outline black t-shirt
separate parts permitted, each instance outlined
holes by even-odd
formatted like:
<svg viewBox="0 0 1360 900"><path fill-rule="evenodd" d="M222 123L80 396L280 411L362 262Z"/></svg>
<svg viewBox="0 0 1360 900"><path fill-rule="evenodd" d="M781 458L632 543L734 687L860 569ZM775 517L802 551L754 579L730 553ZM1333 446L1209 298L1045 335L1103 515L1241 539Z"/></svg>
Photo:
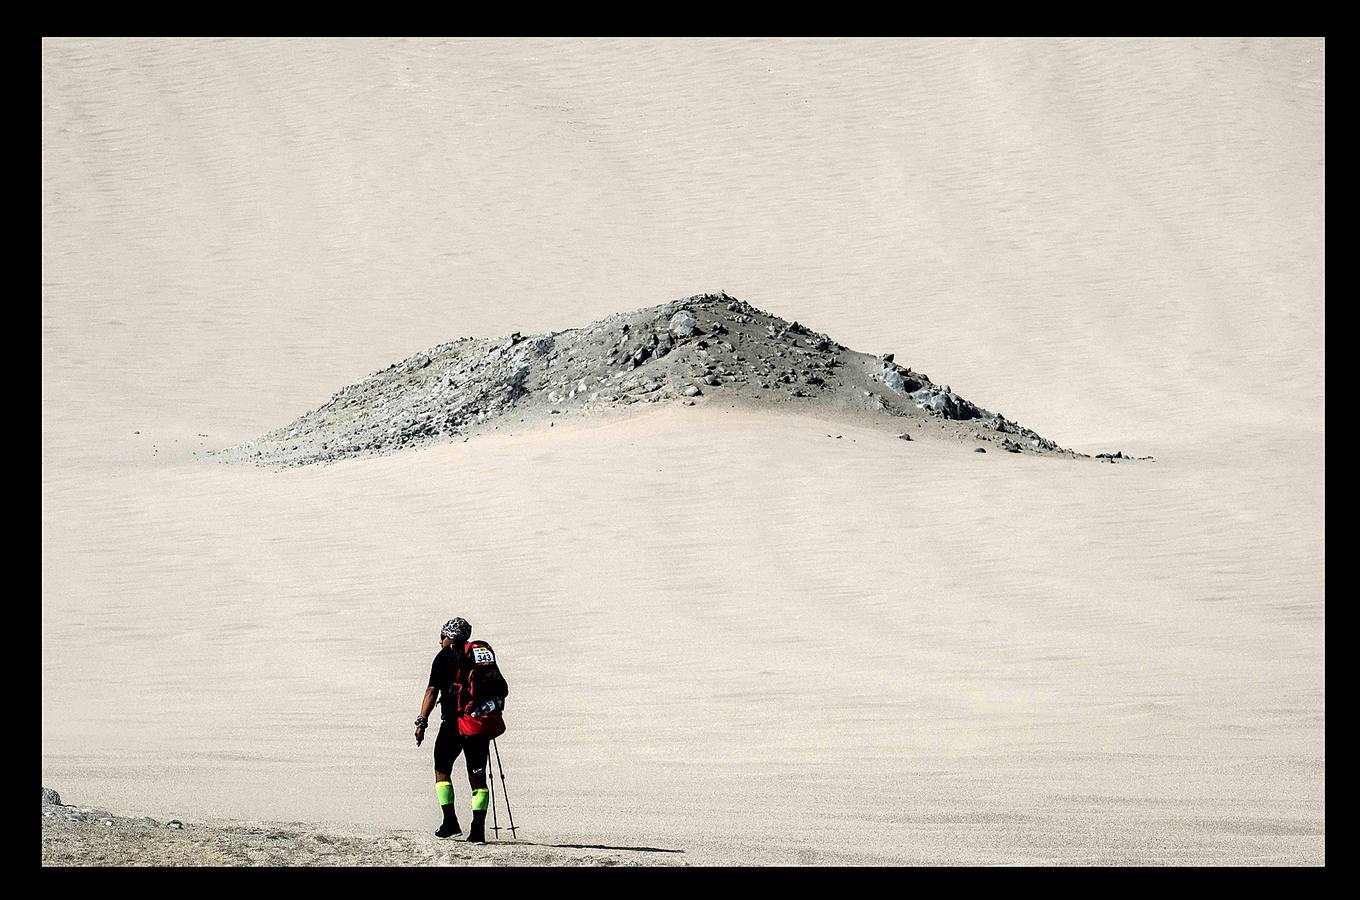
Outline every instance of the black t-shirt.
<svg viewBox="0 0 1360 900"><path fill-rule="evenodd" d="M457 714L453 707L455 703L453 685L459 667L460 653L452 647L446 647L441 649L433 660L430 677L429 686L438 689L440 693L441 719L450 719L449 712L454 710L456 720Z"/></svg>

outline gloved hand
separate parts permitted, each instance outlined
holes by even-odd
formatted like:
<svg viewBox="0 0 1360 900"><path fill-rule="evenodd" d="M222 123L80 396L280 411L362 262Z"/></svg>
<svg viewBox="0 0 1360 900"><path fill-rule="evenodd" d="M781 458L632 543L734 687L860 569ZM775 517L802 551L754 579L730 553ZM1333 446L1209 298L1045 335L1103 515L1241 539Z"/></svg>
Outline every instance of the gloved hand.
<svg viewBox="0 0 1360 900"><path fill-rule="evenodd" d="M493 698L483 702L469 711L468 715L472 717L477 717L485 715L489 715L500 711L503 707L502 701Z"/></svg>
<svg viewBox="0 0 1360 900"><path fill-rule="evenodd" d="M428 721L424 715L415 719L415 731L414 736L418 747L422 744Z"/></svg>

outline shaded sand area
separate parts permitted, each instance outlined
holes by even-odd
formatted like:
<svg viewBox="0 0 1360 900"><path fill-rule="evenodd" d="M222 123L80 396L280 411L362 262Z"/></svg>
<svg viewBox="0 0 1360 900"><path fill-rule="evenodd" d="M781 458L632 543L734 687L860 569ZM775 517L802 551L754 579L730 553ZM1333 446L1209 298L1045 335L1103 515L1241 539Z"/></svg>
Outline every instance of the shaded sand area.
<svg viewBox="0 0 1360 900"><path fill-rule="evenodd" d="M798 417L679 407L593 428L560 427L327 466L279 471L193 462L108 471L105 478L47 485L83 517L62 522L62 544L83 548L45 565L43 777L50 787L135 812L433 828L428 747L415 749L408 728L442 621L456 611L499 649L513 692L503 749L517 817L529 835L561 842L684 848L689 862L1321 862L1323 850L1323 727L1320 486L1292 457L1183 459L1132 466L973 452L862 428L828 429Z"/></svg>

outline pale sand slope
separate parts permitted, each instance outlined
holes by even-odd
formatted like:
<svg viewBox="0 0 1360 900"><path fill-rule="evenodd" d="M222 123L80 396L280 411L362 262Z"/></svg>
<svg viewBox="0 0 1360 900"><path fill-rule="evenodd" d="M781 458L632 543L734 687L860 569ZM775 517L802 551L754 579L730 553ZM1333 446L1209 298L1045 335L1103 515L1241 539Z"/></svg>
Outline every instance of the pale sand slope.
<svg viewBox="0 0 1360 900"><path fill-rule="evenodd" d="M408 735L439 622L462 613L502 652L515 692L504 750L517 814L544 842L679 847L690 861L1322 861L1324 851L1323 56L1321 41L295 42L59 41L43 43L42 781L78 802L151 815L427 830L435 824L428 755ZM286 474L201 464L187 454L255 438L366 374L443 340L567 328L616 312L719 289L941 378L1067 447L1156 455L1155 465L1071 464L907 442L872 432L695 407L588 430L581 424Z"/></svg>
<svg viewBox="0 0 1360 900"><path fill-rule="evenodd" d="M686 406L603 427L488 438L390 457L282 472L190 463L125 472L87 494L82 521L63 523L62 540L86 551L44 571L48 596L99 600L44 604L44 783L128 811L433 827L428 747L414 748L409 726L442 620L460 613L500 650L513 691L504 749L515 811L531 835L562 843L638 844L684 849L690 862L903 861L1321 862L1323 849L1323 726L1320 489L1292 460L1178 459L1128 466L985 454L848 427L836 441L819 423Z"/></svg>
<svg viewBox="0 0 1360 900"><path fill-rule="evenodd" d="M340 386L440 341L571 328L617 312L720 289L867 352L887 352L1068 446L1222 439L1227 424L1239 435L1321 429L1323 302L1324 50L1322 41L1153 40L800 41L46 41L43 46L43 427L67 420L87 438L108 415L132 430L148 411L193 431L253 437L323 400Z"/></svg>

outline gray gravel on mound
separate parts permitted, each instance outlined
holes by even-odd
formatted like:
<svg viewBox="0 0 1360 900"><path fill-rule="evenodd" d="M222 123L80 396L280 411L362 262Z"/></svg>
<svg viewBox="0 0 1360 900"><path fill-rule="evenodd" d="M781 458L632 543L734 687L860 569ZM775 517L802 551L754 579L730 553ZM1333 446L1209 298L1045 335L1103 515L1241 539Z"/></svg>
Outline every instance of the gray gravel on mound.
<svg viewBox="0 0 1360 900"><path fill-rule="evenodd" d="M697 295L673 303L616 314L577 329L524 337L517 333L502 338L460 338L419 353L338 391L325 404L256 439L214 454L222 461L294 466L397 451L443 441L459 440L503 426L540 423L553 415L586 415L635 405L678 402L690 405L730 399L778 409L792 408L833 419L870 415L937 423L950 436L977 442L1002 443L1012 452L1083 457L998 414L982 408L897 361L891 352L879 356L850 350L832 338L721 293Z"/></svg>

